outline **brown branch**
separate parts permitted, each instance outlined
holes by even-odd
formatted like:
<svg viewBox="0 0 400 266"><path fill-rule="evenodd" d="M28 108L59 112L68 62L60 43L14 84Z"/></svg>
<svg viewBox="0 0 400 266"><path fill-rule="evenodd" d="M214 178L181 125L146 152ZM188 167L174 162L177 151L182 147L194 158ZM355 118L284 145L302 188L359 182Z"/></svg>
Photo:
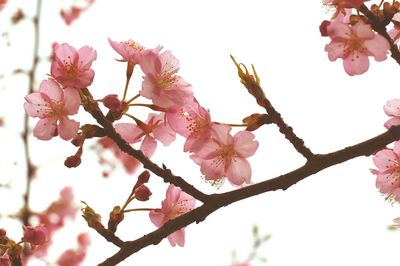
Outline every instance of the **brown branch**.
<svg viewBox="0 0 400 266"><path fill-rule="evenodd" d="M211 200L205 203L201 206L175 219L168 222L162 227L144 236L133 241L127 241L119 251L111 257L98 265L103 266L112 266L117 264L141 249L150 245L155 245L170 234L194 222L198 223L204 220L207 216L220 208L241 200L263 193L281 189L285 190L300 181L324 169L360 156L368 156L381 149L400 138L400 126L396 126L391 128L386 132L368 140L352 146L333 152L326 154L319 154L314 156L310 159L301 167L289 173L270 179L263 182L226 193L210 195Z"/></svg>
<svg viewBox="0 0 400 266"><path fill-rule="evenodd" d="M21 218L23 224L28 226L31 213L29 207L30 202L30 198L31 182L35 175L35 167L32 163L30 158L29 143L29 119L27 114L25 112L24 119L24 128L22 133L22 137L24 149L27 172L26 177L26 187L25 192L23 196L24 204L22 209ZM42 0L37 0L36 14L32 21L34 26L34 40L33 61L31 70L29 72L29 85L28 94L34 92L35 80L35 75L37 67L39 60L39 50L40 28L40 21Z"/></svg>
<svg viewBox="0 0 400 266"><path fill-rule="evenodd" d="M232 55L231 58L235 64L238 70L238 75L240 78L241 83L245 86L248 91L256 100L257 104L265 109L272 123L276 124L278 126L279 130L285 137L293 145L295 149L307 159L309 159L315 155L312 152L309 148L305 146L304 141L295 134L292 127L288 126L284 121L279 112L277 112L265 95L263 90L260 84L260 80L255 70L254 66L252 66L253 70L253 75L249 73L246 67L242 64L237 63ZM243 67L245 71L241 68Z"/></svg>
<svg viewBox="0 0 400 266"><path fill-rule="evenodd" d="M150 170L155 174L163 178L164 182L170 183L181 188L184 191L204 203L210 201L209 195L205 194L197 189L192 185L186 182L182 177L174 175L164 164L162 168L160 167L145 156L140 150L136 150L125 141L115 130L112 123L104 116L101 110L100 110L96 101L95 102L87 89L81 89L84 95L82 100L85 110L89 112L104 129L107 136L115 142L122 151L134 157L142 163L144 168Z"/></svg>

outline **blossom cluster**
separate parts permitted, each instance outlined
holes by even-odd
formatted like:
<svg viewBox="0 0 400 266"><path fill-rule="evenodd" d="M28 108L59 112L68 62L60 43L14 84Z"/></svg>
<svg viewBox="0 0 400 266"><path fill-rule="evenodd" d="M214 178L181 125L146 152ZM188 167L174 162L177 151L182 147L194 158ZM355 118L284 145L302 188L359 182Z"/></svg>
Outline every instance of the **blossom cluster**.
<svg viewBox="0 0 400 266"><path fill-rule="evenodd" d="M375 16L372 22L367 16L361 15L360 10L363 11L368 8L364 5L365 0L323 0L323 3L327 6L335 9L335 12L330 20L323 21L320 26L321 35L330 38L331 42L325 46L325 50L328 54L329 60L334 61L339 58L343 59L343 65L347 74L351 76L363 74L369 69L369 57L373 57L377 62L386 60L389 51L391 47L388 39L381 35L373 31L372 26L373 22L378 28L387 27L394 17L399 15L398 10L399 4L396 0L391 4L382 2L380 6L373 5L369 14ZM392 38L391 42L397 42L398 38L398 24L394 20L392 28L388 33ZM352 13L357 9L357 14Z"/></svg>
<svg viewBox="0 0 400 266"><path fill-rule="evenodd" d="M149 158L154 155L159 141L165 146L170 145L179 133L186 140L182 151L190 153L190 157L199 167L206 180L217 181L226 179L236 187L251 183L251 168L247 158L255 153L259 145L253 133L245 130L232 134L232 125L213 122L209 111L200 104L193 93L192 86L179 75L180 63L170 50L164 51L160 45L150 50L134 41L117 42L109 39L110 46L122 57L116 61L127 63L127 79L123 97L119 98L117 94L110 94L97 101L102 103L108 110L106 117L114 126L115 130L128 144L139 145L144 155ZM39 91L26 95L24 107L28 115L40 119L33 130L33 135L42 140L49 140L56 136L71 142L80 148L75 155L67 158L65 165L69 167L76 167L81 163L82 147L87 138L99 137L99 142L104 149L110 149L130 173L135 172L140 165L139 161L123 152L119 148L111 139L106 138L102 128L94 125L82 125L69 117L78 113L80 106L87 104L86 92L94 79L93 61L97 59L97 53L93 48L85 46L77 50L68 44L55 44L52 60L50 77L40 83ZM165 223L193 209L195 205L195 199L171 184L167 190L161 209L153 209L150 213L150 220L159 228ZM126 205L134 198L143 201L148 200L151 194L150 188L142 184L134 190L123 208L117 206L110 215L113 232L122 220ZM143 73L142 86L137 95L127 99L129 82L136 65L138 65ZM128 110L136 106L144 106L152 110L144 121L131 114ZM168 237L171 245L184 246L184 227ZM57 213L58 218L55 225L43 215L40 220L51 231L58 226L58 222L62 222L65 216ZM95 229L103 228L99 216L97 217ZM138 97L146 98L150 103L136 103ZM254 125L261 118L244 119ZM132 121L118 121L126 117ZM88 205L85 210L93 211ZM73 211L71 207L64 209ZM259 127L253 125L254 130Z"/></svg>
<svg viewBox="0 0 400 266"><path fill-rule="evenodd" d="M379 151L375 153L373 157L373 161L375 165L378 169L372 169L371 172L377 176L376 181L376 186L382 194L386 195L388 200L395 201L400 201L400 141L396 141L393 148L386 148ZM400 99L393 99L388 101L384 107L384 110L387 115L391 117L384 125L388 129L392 126L400 125Z"/></svg>

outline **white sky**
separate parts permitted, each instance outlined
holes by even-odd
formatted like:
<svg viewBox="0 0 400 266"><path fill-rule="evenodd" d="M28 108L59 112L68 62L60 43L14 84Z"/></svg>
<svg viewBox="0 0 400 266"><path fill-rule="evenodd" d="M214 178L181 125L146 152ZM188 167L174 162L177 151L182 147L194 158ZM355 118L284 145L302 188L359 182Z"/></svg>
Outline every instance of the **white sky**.
<svg viewBox="0 0 400 266"><path fill-rule="evenodd" d="M391 58L382 63L372 62L369 71L364 75L351 78L344 72L341 61L330 63L323 47L330 40L321 38L318 28L321 21L330 17L319 1L218 0L187 1L131 0L97 1L95 5L68 29L58 17L59 1L44 0L41 52L46 56L52 41L66 42L78 48L88 44L98 51L98 59L93 65L96 75L91 91L98 98L110 93L122 93L126 65L113 60L119 57L108 44L107 37L120 41L133 39L150 48L159 44L172 51L181 63L180 75L193 85L194 91L201 104L211 110L214 121L236 123L249 114L262 111L241 85L228 55L232 54L241 62L255 65L267 96L286 121L315 153L330 152L363 141L384 131L383 123L387 120L382 108L387 100L398 97L397 78L398 67ZM258 224L262 233L269 233L273 236L260 251L271 266L306 265L312 266L363 265L398 265L399 232L387 232L386 227L394 217L400 216L398 206L386 203L375 187L375 179L368 169L374 167L371 158L358 158L326 170L303 181L287 190L269 193L231 205L211 215L202 224L189 226L186 230L186 247L172 249L166 239L158 246L148 247L125 261L120 265L229 265L231 249L237 249L240 256L245 257L250 249L250 231L253 224ZM108 213L114 205L122 204L134 181L119 168L107 181L101 178L94 153L85 151L82 165L76 169L64 169L63 160L75 151L70 144L57 139L47 142L32 140L32 156L35 162L42 166L39 171L40 178L33 183L32 204L39 210L58 195L58 191L67 184L74 185L77 199L86 201L107 220ZM12 86L1 92L0 114L9 115L0 143L2 148L0 165L15 186L14 192L1 192L0 198L12 197L14 204L8 204L0 199L1 209L9 211L19 207L20 200L14 193L23 189L23 168L11 164L22 156L22 146L15 134L21 127L23 97L26 93L25 80L12 78L2 82ZM275 126L269 126L255 132L260 143L259 151L250 160L253 170L253 181L258 182L290 171L302 165L304 161L279 133ZM158 149L153 159L159 164L163 163L208 194L216 191L201 180L199 168L181 151L184 140L180 139L171 147ZM0 52L0 70L15 66L25 66L32 49L29 23L22 23L13 34L15 51ZM118 232L122 239L129 240L155 229L144 212L126 217ZM117 249L90 230L93 243L84 265L95 265L114 253ZM78 217L75 222L67 225L70 231L58 234L54 240L60 247L73 247L75 240L70 236L87 229L82 218ZM159 207L167 186L156 177L152 177L151 186L153 197L145 206ZM41 81L49 71L49 65L43 64L38 75ZM137 81L131 85L130 95L135 95L140 83L138 73ZM3 218L0 225L19 228ZM54 257L62 251L55 246ZM220 191L232 189L228 183ZM11 4L28 4L21 0ZM17 231L15 238L21 237Z"/></svg>

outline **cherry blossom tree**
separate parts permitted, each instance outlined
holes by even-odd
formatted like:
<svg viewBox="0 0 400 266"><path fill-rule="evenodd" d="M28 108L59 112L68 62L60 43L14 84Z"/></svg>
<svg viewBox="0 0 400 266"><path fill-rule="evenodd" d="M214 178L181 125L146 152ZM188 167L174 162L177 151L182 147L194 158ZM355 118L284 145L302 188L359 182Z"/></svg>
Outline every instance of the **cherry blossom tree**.
<svg viewBox="0 0 400 266"><path fill-rule="evenodd" d="M107 40L117 58L113 63L124 67L125 83L122 91L113 90L99 97L96 91L96 62L102 51L88 45L79 46L65 42L53 43L51 54L44 59L49 61L48 76L37 77L37 69L41 59L39 55L39 40L42 1L37 0L36 14L30 19L34 26L34 57L31 70L17 69L12 74L27 74L29 81L24 107L26 113L22 135L26 164L26 189L23 195L23 207L11 215L22 224L23 231L20 240L10 237L5 229L0 230L0 265L28 265L32 256L44 257L54 241L53 237L78 210L71 187L65 187L60 193L60 197L49 204L44 211L35 211L30 204L31 185L36 177L38 167L33 163L30 152L30 135L44 142L59 139L70 142L68 147L76 152L72 155L65 154L64 166L70 171L85 164L86 146L90 145L99 159L99 167L110 166L109 171L104 171L103 177L109 177L116 164L102 155L110 151L113 159L119 160L134 181L124 202L116 202L109 196L104 196L115 206L108 210L108 222L104 220L96 204L81 198L81 214L90 229L97 233L98 241L104 240L117 249L112 256L99 258L99 265L116 265L145 248L167 239L171 246L184 246L193 223L207 222L209 216L227 206L271 191L286 190L301 181L323 170L361 156L370 156L377 169L370 170L376 177L376 188L390 203L400 201L400 153L399 98L388 99L382 110L390 119L381 122L385 132L326 153L318 153L305 142L285 120L272 103L268 91L260 84L264 77L257 66L240 63L243 59L230 55L236 78L244 88L243 95L251 96L259 112L245 110L241 123L232 123L215 119L213 114L196 94L197 87L186 80L179 60L172 51L158 44L152 47L143 46L140 40L113 41L112 36ZM339 57L343 62L344 72L350 76L364 75L376 65L370 66L369 56L382 64L390 58L400 65L398 38L400 3L396 1L375 3L346 0L324 0L323 5L334 12L318 26L321 39L326 42L325 49L327 60L336 61ZM260 134L261 130L275 125L292 147L304 160L303 165L287 173L283 172L275 177L255 181L254 176L262 174L254 171L251 157L256 156L263 144L264 137ZM183 143L181 149L210 187L228 186L229 190L222 192L212 190L206 192L194 184L190 177L180 176L179 171L153 159L156 153L163 149L158 143L168 146L180 139ZM65 250L54 263L58 265L82 265L91 241L86 232L76 236L78 248ZM120 235L118 229L127 224L128 216L143 213L156 228L153 232L141 231L144 235L136 238ZM61 17L68 26L95 2L87 0L82 2L74 1L70 8L60 10ZM255 250L270 236L261 238L254 228L254 250L244 262L233 261L233 265L250 265L256 256ZM146 203L156 197L163 197L160 207L147 207ZM27 18L20 8L13 17L14 25ZM151 183L153 179L163 180L165 193L159 194L160 188ZM94 184L84 188L88 194L96 192ZM399 228L399 218L394 218L392 228ZM140 112L135 110L140 107L147 111L143 119ZM31 129L28 115L36 125ZM7 2L0 3L0 8L7 8ZM220 101L230 101L228 96ZM42 80L38 86L36 80Z"/></svg>

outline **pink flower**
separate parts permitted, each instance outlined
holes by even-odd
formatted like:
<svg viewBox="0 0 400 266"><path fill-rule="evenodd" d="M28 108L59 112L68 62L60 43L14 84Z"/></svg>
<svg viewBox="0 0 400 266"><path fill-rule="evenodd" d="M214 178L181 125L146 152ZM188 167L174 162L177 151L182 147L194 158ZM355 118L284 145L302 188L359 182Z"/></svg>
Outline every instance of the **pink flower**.
<svg viewBox="0 0 400 266"><path fill-rule="evenodd" d="M138 64L140 59L141 54L145 51L144 47L138 43L132 40L124 41L125 42L120 42L112 41L109 37L109 42L112 48L123 57L117 61L128 62L134 65Z"/></svg>
<svg viewBox="0 0 400 266"><path fill-rule="evenodd" d="M86 252L84 251L79 250L75 251L76 250L69 249L64 252L57 261L58 266L79 266L83 261L86 255Z"/></svg>
<svg viewBox="0 0 400 266"><path fill-rule="evenodd" d="M166 192L166 198L162 201L162 205L161 209L151 211L149 215L151 220L154 225L158 227L162 227L166 222L175 218L190 211L195 207L196 201L193 197L184 192L179 188L171 184L168 188ZM180 246L184 246L185 240L185 228L182 228L177 231L169 235L168 239L172 247L177 244Z"/></svg>
<svg viewBox="0 0 400 266"><path fill-rule="evenodd" d="M374 155L373 158L374 163L378 169L372 169L371 172L377 176L376 182L376 186L382 194L386 194L395 200L400 202L400 141L396 141L394 145L394 149L388 149L388 148L381 150Z"/></svg>
<svg viewBox="0 0 400 266"><path fill-rule="evenodd" d="M68 10L62 10L61 9L60 14L66 24L69 25L74 21L79 18L79 17L84 10L83 8L73 6Z"/></svg>
<svg viewBox="0 0 400 266"><path fill-rule="evenodd" d="M154 153L156 149L157 145L156 139L163 143L166 147L175 140L175 133L165 121L165 114L163 113L158 114L150 113L146 122L147 123L140 123L137 125L129 123L119 123L115 124L115 128L118 133L129 143L134 143L139 142L143 138L140 149L146 156L150 158Z"/></svg>
<svg viewBox="0 0 400 266"><path fill-rule="evenodd" d="M29 243L33 245L42 245L49 241L49 232L46 227L42 226L38 226L34 227L30 226L26 226L24 229L24 235L22 239L24 241Z"/></svg>
<svg viewBox="0 0 400 266"><path fill-rule="evenodd" d="M201 106L193 96L192 99L188 100L185 105L178 108L174 108L169 110L166 114L167 120L172 129L187 139L184 146L184 151L194 152L194 153L200 149L206 141L208 141L210 137L212 124L209 112Z"/></svg>
<svg viewBox="0 0 400 266"><path fill-rule="evenodd" d="M95 1L96 0L86 0L86 5L84 6L80 6L80 7L72 5L69 9L65 9L61 10L60 14L62 18L67 25L69 25L74 21L78 19L82 13L88 9Z"/></svg>
<svg viewBox="0 0 400 266"><path fill-rule="evenodd" d="M391 126L400 125L400 99L391 99L393 100L389 100L384 107L384 111L387 115L393 117L386 121L384 125L384 126L389 129Z"/></svg>
<svg viewBox="0 0 400 266"><path fill-rule="evenodd" d="M330 23L330 24L327 28L328 34L332 40L329 44L325 46L325 51L328 51L328 56L331 61L334 61L338 58L342 58L345 71L351 76L361 74L367 71L369 67L369 61L368 56L373 56L376 61L382 61L386 59L388 51L391 47L385 38L373 32L370 25L366 24L361 20L351 27L347 24L335 21Z"/></svg>
<svg viewBox="0 0 400 266"><path fill-rule="evenodd" d="M249 163L246 158L252 156L258 148L258 142L254 140L254 134L247 131L241 131L237 133L233 137L230 135L231 127L227 125L219 124L215 124L213 127L213 133L210 140L204 144L203 148L196 153L192 157L200 166L201 171L207 180L215 180L227 177L230 182L235 185L241 185L244 183L250 183L251 175L251 168Z"/></svg>
<svg viewBox="0 0 400 266"><path fill-rule="evenodd" d="M85 46L76 51L76 49L68 44L64 43L64 44L55 46L55 59L52 63L51 68L51 74L59 83L65 87L80 88L84 88L88 86L93 82L94 76L94 71L90 68L92 63L97 57L97 52L90 47Z"/></svg>
<svg viewBox="0 0 400 266"><path fill-rule="evenodd" d="M159 54L151 50L149 50L141 55L140 64L141 68L145 75L140 93L144 97L151 99L153 103L161 107L168 108L175 106L183 106L188 98L192 98L191 85L181 77L175 74L179 71L179 61L174 57L170 51L166 51L161 54Z"/></svg>
<svg viewBox="0 0 400 266"><path fill-rule="evenodd" d="M71 88L61 89L58 83L51 79L42 81L39 92L31 93L25 97L26 102L24 105L25 110L28 115L32 117L39 117L40 119L33 131L33 135L39 139L44 140L49 140L56 135L60 135L61 138L65 140L70 140L77 134L79 127L79 122L69 119L67 115L72 115L77 113L81 102L79 94L77 91Z"/></svg>
<svg viewBox="0 0 400 266"><path fill-rule="evenodd" d="M0 10L4 8L7 3L7 0L0 0Z"/></svg>

